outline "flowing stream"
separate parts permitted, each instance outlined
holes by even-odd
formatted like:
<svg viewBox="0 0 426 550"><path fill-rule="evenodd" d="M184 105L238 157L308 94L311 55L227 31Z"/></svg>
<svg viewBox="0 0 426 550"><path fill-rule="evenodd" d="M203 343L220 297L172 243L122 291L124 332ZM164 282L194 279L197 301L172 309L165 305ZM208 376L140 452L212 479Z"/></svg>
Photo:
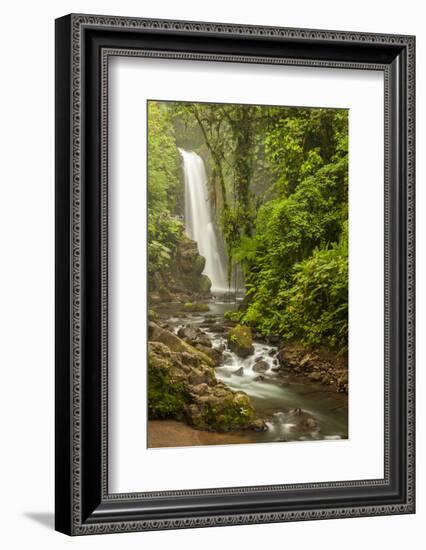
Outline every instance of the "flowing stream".
<svg viewBox="0 0 426 550"><path fill-rule="evenodd" d="M277 346L261 341L254 341L254 354L246 358L242 358L230 350L220 326L224 312L237 307L238 303L221 300L220 296L215 296L209 304L210 311L206 313L197 313L175 316L170 311L167 320L177 333L180 327L190 324L198 326L211 338L213 348L224 349L222 364L215 369L217 379L222 381L232 389L245 392L260 416L266 420L267 430L263 432L245 432L248 442L270 442L287 441L330 440L347 439L348 433L347 396L341 393L337 393L335 389L310 380L306 377L287 374L278 371ZM228 434L228 443L232 443L232 434ZM219 332L214 328L219 326ZM208 445L208 434L206 440Z"/></svg>
<svg viewBox="0 0 426 550"><path fill-rule="evenodd" d="M212 280L212 298L209 304L210 312L203 314L191 314L174 316L172 310L167 313L167 321L177 332L180 327L190 323L200 326L211 338L213 347L223 350L223 362L216 370L216 376L232 389L244 391L250 398L259 415L267 420L267 430L263 432L252 432L247 436L251 442L291 441L348 438L347 396L338 393L333 389L311 381L306 378L283 373L278 371L277 347L260 341L254 342L254 354L244 359L239 357L229 349L220 326L225 311L236 308L238 303L229 301L229 290L226 279L226 263L221 253L210 204L205 167L202 158L196 153L179 149L183 162L185 185L185 224L188 235L198 243L199 252L206 258L204 273Z"/></svg>

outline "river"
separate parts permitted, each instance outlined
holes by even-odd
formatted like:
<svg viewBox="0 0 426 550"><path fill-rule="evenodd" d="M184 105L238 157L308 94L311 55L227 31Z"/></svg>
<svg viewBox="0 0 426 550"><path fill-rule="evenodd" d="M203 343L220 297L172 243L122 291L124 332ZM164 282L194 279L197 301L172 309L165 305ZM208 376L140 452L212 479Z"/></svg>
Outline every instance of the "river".
<svg viewBox="0 0 426 550"><path fill-rule="evenodd" d="M346 394L336 392L335 388L324 385L318 382L313 382L303 375L292 375L278 370L277 347L260 340L254 342L254 354L246 358L241 358L229 349L223 331L215 332L212 326L220 326L225 311L234 310L238 304L234 301L225 300L220 296L214 296L209 303L209 311L204 313L183 313L168 309L160 313L163 322L167 322L171 329L178 333L179 328L190 324L198 326L211 337L213 348L223 349L222 364L215 369L216 377L232 389L245 392L260 416L266 420L267 431L253 432L227 433L221 442L226 443L325 440L344 439L348 437L348 398ZM204 433L201 444L218 444L218 439L215 434ZM262 360L262 372L258 372L257 366Z"/></svg>
<svg viewBox="0 0 426 550"><path fill-rule="evenodd" d="M348 438L347 395L336 392L334 388L310 381L307 377L285 374L278 369L277 347L262 341L254 341L254 354L244 359L239 357L228 348L221 325L224 313L237 307L237 283L230 293L223 294L228 287L223 241L215 225L215 217L211 207L206 170L202 159L196 152L179 149L182 159L182 166L185 185L185 226L188 236L197 242L199 251L206 261L203 273L209 277L212 284L212 297L209 303L209 311L205 313L182 313L178 306L174 311L171 304L160 312L161 320L177 333L180 327L190 324L198 325L211 339L213 347L223 350L222 362L216 369L216 377L232 389L245 392L249 397L259 416L265 420L267 429L263 431L247 431L243 433L227 434L218 438L218 434L204 433L200 444L321 440ZM192 441L198 436L188 430L188 440ZM174 431L171 427L165 439ZM178 444L186 444L181 440Z"/></svg>

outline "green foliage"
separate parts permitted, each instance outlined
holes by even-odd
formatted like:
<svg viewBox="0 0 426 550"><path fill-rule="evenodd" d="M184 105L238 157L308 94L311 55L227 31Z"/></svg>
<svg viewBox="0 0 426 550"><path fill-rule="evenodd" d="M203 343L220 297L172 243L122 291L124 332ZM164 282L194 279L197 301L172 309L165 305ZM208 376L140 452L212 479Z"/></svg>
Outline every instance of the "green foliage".
<svg viewBox="0 0 426 550"><path fill-rule="evenodd" d="M148 213L148 272L151 275L158 271L163 271L167 269L174 251L183 231L183 227L181 222L173 218L164 210L161 217L155 210Z"/></svg>
<svg viewBox="0 0 426 550"><path fill-rule="evenodd" d="M216 211L216 220L223 236L228 256L228 278L231 279L233 265L239 264L244 274L247 297L245 309L232 315L233 320L255 327L263 333L278 333L287 338L296 338L308 345L324 344L341 351L347 348L348 273L347 269L348 169L348 110L199 103L150 103L149 124L155 135L149 138L149 203L151 212L148 222L150 271L167 270L181 227L170 215L177 200L176 143L184 138L175 135L177 127L184 135L185 129L204 142L200 147L209 163L210 200Z"/></svg>
<svg viewBox="0 0 426 550"><path fill-rule="evenodd" d="M281 333L289 338L297 338L309 345L327 345L343 352L347 350L348 338L348 245L346 233L338 244L334 244L328 249L316 249L308 259L296 264L293 269L291 284L288 289L283 289L278 295L278 299L283 305L284 314L281 319L279 328Z"/></svg>
<svg viewBox="0 0 426 550"><path fill-rule="evenodd" d="M314 175L320 167L330 162L332 157L342 148L341 140L347 136L347 111L338 111L331 109L285 109L285 111L274 108L265 139L266 154L277 186L279 190L289 193L294 191L301 179Z"/></svg>
<svg viewBox="0 0 426 550"><path fill-rule="evenodd" d="M173 209L179 184L178 172L179 162L178 153L171 116L167 108L159 102L151 101L148 104L148 172L149 176L148 187L148 202L152 210L156 210L160 208L169 210Z"/></svg>
<svg viewBox="0 0 426 550"><path fill-rule="evenodd" d="M253 174L256 170L256 159L258 151L259 131L262 121L259 115L261 108L253 105L201 103L174 103L169 107L176 117L185 121L185 127L192 131L194 125L198 125L204 139L204 143L209 153L211 178L210 185L210 197L212 205L217 209L217 219L223 234L228 256L228 283L232 280L233 250L244 236L251 234L256 213L256 202L252 188Z"/></svg>
<svg viewBox="0 0 426 550"><path fill-rule="evenodd" d="M224 318L235 322L239 321L240 315L241 314L237 311L229 310L224 313Z"/></svg>
<svg viewBox="0 0 426 550"><path fill-rule="evenodd" d="M348 190L347 130L347 113L343 111L320 111L319 113L299 114L293 118L288 117L272 129L266 147L281 175L275 187L276 198L266 201L258 210L253 237L242 239L233 252L234 259L242 263L245 269L247 294L250 298L247 308L240 316L240 321L255 326L263 333L278 333L287 338L296 338L308 345L324 344L344 352L347 348L348 319L347 220ZM326 123L324 128L317 126L324 118Z"/></svg>
<svg viewBox="0 0 426 550"><path fill-rule="evenodd" d="M167 109L157 102L152 101L148 103L148 189L147 193L148 205L148 270L150 277L157 272L166 270L183 229L182 224L171 215L176 205L178 198L179 184L178 171L179 165L178 154L171 117Z"/></svg>

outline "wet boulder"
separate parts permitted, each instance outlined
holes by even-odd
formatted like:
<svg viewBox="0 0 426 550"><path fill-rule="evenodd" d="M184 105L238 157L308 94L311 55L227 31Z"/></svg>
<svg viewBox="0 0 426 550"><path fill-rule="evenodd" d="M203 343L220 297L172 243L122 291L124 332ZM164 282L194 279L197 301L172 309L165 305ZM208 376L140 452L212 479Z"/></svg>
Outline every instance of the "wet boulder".
<svg viewBox="0 0 426 550"><path fill-rule="evenodd" d="M266 336L266 341L270 344L276 345L280 343L280 335L278 334L271 334Z"/></svg>
<svg viewBox="0 0 426 550"><path fill-rule="evenodd" d="M214 366L218 366L221 364L222 360L222 353L216 349L214 349L214 348L197 343L196 344L195 342L194 347L202 352L208 356L213 362Z"/></svg>
<svg viewBox="0 0 426 550"><path fill-rule="evenodd" d="M191 324L187 324L186 326L180 327L177 333L177 336L182 339L187 339L188 341L192 341L196 340L199 335L200 331L195 325Z"/></svg>
<svg viewBox="0 0 426 550"><path fill-rule="evenodd" d="M318 420L314 416L300 408L296 408L289 411L286 419L295 424L295 430L302 432L307 432L311 433L314 432L318 432L320 427Z"/></svg>
<svg viewBox="0 0 426 550"><path fill-rule="evenodd" d="M310 432L314 432L319 430L319 424L318 422L315 418L309 417L306 418L305 417L301 423L301 428L306 431Z"/></svg>
<svg viewBox="0 0 426 550"><path fill-rule="evenodd" d="M204 347L208 347L210 348L212 347L212 343L210 338L207 334L201 333L196 337L195 343L200 345Z"/></svg>
<svg viewBox="0 0 426 550"><path fill-rule="evenodd" d="M222 343L218 345L213 349L215 349L221 353L223 353L226 349L226 344L224 343Z"/></svg>
<svg viewBox="0 0 426 550"><path fill-rule="evenodd" d="M257 419L252 423L251 428L255 431L259 431L257 432L263 431L267 431L267 426L264 420L260 419Z"/></svg>
<svg viewBox="0 0 426 550"><path fill-rule="evenodd" d="M220 353L212 350L212 343L210 337L198 327L193 324L187 324L187 325L180 327L176 335L187 343L204 352L210 357L214 357L216 361L220 360Z"/></svg>
<svg viewBox="0 0 426 550"><path fill-rule="evenodd" d="M250 328L246 326L238 324L230 330L227 337L229 348L235 353L239 356L244 358L254 353L254 349L252 336Z"/></svg>
<svg viewBox="0 0 426 550"><path fill-rule="evenodd" d="M256 372L262 373L266 372L269 368L269 364L265 361L264 360L260 360L256 362L255 363L252 368L253 371Z"/></svg>
<svg viewBox="0 0 426 550"><path fill-rule="evenodd" d="M224 324L218 323L217 322L211 325L211 331L217 334L223 334L229 330L229 327L225 326Z"/></svg>
<svg viewBox="0 0 426 550"><path fill-rule="evenodd" d="M207 318L207 316L204 320L199 326L203 328L209 328L209 329L214 326L215 320L210 318Z"/></svg>
<svg viewBox="0 0 426 550"><path fill-rule="evenodd" d="M233 365L234 363L234 358L232 353L228 351L224 351L222 355L222 361L223 365Z"/></svg>
<svg viewBox="0 0 426 550"><path fill-rule="evenodd" d="M239 376L243 376L244 374L244 369L242 366L239 368L234 371L233 370L233 374Z"/></svg>
<svg viewBox="0 0 426 550"><path fill-rule="evenodd" d="M161 327L152 321L148 325L148 340L153 341L160 342L164 344L172 351L184 353L185 352L187 353L196 360L202 361L211 366L213 366L213 362L211 358L201 351L181 339L170 331Z"/></svg>

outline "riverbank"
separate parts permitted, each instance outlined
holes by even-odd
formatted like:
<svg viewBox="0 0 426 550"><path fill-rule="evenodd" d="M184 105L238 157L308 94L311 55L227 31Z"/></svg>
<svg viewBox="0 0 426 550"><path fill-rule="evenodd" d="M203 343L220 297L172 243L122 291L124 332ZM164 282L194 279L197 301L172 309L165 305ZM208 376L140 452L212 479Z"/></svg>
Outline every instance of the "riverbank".
<svg viewBox="0 0 426 550"><path fill-rule="evenodd" d="M204 431L195 429L187 425L186 423L173 420L150 420L148 423L148 448L154 448L175 447L236 444L249 443L253 442L247 433L217 433Z"/></svg>
<svg viewBox="0 0 426 550"><path fill-rule="evenodd" d="M277 355L279 365L278 372L284 374L291 373L300 376L306 377L310 380L330 387L338 392L348 394L349 390L349 382L347 358L346 356L339 355L325 348L321 347L314 349L308 349L297 343L290 343L281 347Z"/></svg>
<svg viewBox="0 0 426 550"><path fill-rule="evenodd" d="M177 379L172 384L163 378L151 386L151 398L162 406L150 417L148 447L236 444L336 439L346 439L348 435L348 404L347 387L339 386L327 379L332 371L347 383L347 372L345 359L325 350L314 352L296 344L284 344L276 337L264 338L254 332L247 342L244 350L232 340L236 323L224 316L225 312L238 307L238 302L214 296L202 302L203 307L188 309L182 302L156 308L155 323L150 322L149 343L150 356ZM241 416L240 403L245 405ZM163 406L169 407L168 413Z"/></svg>

